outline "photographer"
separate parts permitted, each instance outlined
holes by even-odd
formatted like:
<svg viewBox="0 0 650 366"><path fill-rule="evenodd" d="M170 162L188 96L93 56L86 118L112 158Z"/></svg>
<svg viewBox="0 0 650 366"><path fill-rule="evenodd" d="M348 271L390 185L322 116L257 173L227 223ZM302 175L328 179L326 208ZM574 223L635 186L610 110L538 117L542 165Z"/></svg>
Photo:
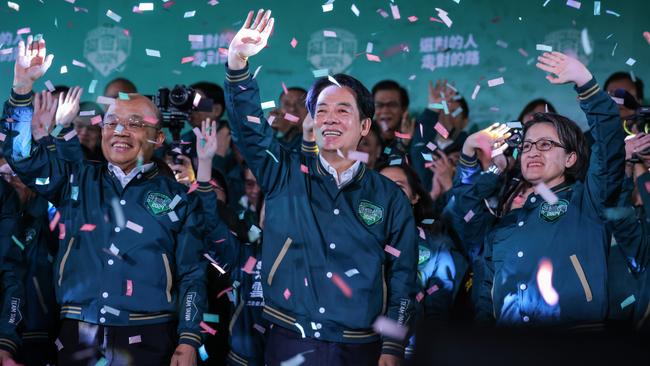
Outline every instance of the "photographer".
<svg viewBox="0 0 650 366"><path fill-rule="evenodd" d="M518 161L523 179L518 188L505 200L500 217L493 216L483 201L498 191L502 182L501 172L506 168L506 159L498 154L493 164L482 173L475 154L480 148L488 157L504 140L503 132L491 127L469 136L464 145L452 198L447 208L455 229L463 242L480 247L485 264L483 282L475 284L481 288L478 319L484 322L496 321L499 326L552 326L568 327L580 325L601 326L607 315L606 258L609 242L603 219L605 209L619 194L622 180L624 157L623 134L616 105L606 93L601 90L589 71L577 60L557 52L540 55L537 67L550 73L546 78L553 84L574 83L581 106L587 117L595 141L589 158L582 132L575 122L556 114L537 113L524 127L524 139Z"/></svg>

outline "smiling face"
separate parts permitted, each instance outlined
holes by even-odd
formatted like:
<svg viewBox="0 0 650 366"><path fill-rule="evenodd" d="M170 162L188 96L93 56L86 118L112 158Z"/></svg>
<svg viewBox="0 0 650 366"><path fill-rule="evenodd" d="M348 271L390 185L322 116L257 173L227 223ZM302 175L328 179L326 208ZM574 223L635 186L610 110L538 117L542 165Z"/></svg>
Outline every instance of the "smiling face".
<svg viewBox="0 0 650 366"><path fill-rule="evenodd" d="M395 131L399 129L399 126L402 119L402 116L405 110L401 103L400 94L400 90L390 89L377 90L374 96L375 110L375 119L383 129L386 128L385 134L390 135Z"/></svg>
<svg viewBox="0 0 650 366"><path fill-rule="evenodd" d="M544 182L549 188L555 186L565 181L565 170L573 166L576 162L577 156L575 152L568 152L563 148L556 146L547 151L539 151L534 144L530 151L522 152L521 157L521 170L524 178L530 183L534 185ZM538 123L533 125L528 129L524 138L524 142L536 142L543 139L552 141L562 145L557 131L551 123Z"/></svg>
<svg viewBox="0 0 650 366"><path fill-rule="evenodd" d="M319 142L319 149L324 152L335 152L339 149L344 152L355 150L362 136L366 136L370 128L371 119L367 118L360 120L360 114L355 97L351 89L334 85L330 85L321 91L317 98L316 109L314 115L314 127L317 136L322 136L322 139L317 139Z"/></svg>
<svg viewBox="0 0 650 366"><path fill-rule="evenodd" d="M165 138L163 132L150 123L144 122L142 128L128 128L128 121L151 119L157 119L156 107L149 99L140 95L130 94L128 100L116 99L115 105L106 113L105 122L115 118L124 127L120 132L120 128L112 129L105 125L102 131L102 151L107 161L119 167L127 174L137 165L138 157L142 156L144 163L149 162L156 146L162 144Z"/></svg>

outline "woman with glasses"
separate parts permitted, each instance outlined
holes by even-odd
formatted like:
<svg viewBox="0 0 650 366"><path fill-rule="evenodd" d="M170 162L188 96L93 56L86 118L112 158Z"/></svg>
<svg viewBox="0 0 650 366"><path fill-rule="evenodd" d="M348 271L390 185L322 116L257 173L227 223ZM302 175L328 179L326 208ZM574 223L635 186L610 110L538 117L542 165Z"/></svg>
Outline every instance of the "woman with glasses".
<svg viewBox="0 0 650 366"><path fill-rule="evenodd" d="M623 180L624 136L616 105L598 85L588 70L577 60L557 52L540 55L537 67L550 73L546 78L553 84L574 83L581 106L586 115L595 142L589 156L583 133L575 122L561 115L537 112L524 127L523 139L517 161L522 177L515 189L500 200L501 204L495 216L485 203L498 192L503 182L501 172L507 168L506 158L497 151L507 135L505 129L493 126L469 136L464 145L453 190L453 197L446 209L464 245L480 247L484 264L482 279L474 282L480 292L477 308L479 321L509 326L552 326L569 327L579 325L586 328L598 327L608 314L606 259L609 243L603 219L604 208L615 200ZM483 172L475 157L478 150L493 157L491 165Z"/></svg>

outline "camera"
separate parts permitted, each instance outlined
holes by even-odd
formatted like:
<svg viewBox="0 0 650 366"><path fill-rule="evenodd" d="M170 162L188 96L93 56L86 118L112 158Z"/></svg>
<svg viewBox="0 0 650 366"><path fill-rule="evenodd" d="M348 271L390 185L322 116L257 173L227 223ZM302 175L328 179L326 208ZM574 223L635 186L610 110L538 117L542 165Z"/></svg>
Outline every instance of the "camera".
<svg viewBox="0 0 650 366"><path fill-rule="evenodd" d="M650 133L650 106L642 106L637 108L634 114L623 119L623 127L625 131L628 135L634 135L636 130L636 133L642 133L646 134ZM640 162L640 157L635 153L628 161L632 163L636 163ZM644 155L650 155L650 147L644 150L639 152L639 154Z"/></svg>
<svg viewBox="0 0 650 366"><path fill-rule="evenodd" d="M511 156L516 159L518 154L519 154L521 145L523 141L523 126L521 122L517 121L510 122L506 122L506 126L509 128L508 132L510 135L504 142L507 147L502 153L507 156Z"/></svg>

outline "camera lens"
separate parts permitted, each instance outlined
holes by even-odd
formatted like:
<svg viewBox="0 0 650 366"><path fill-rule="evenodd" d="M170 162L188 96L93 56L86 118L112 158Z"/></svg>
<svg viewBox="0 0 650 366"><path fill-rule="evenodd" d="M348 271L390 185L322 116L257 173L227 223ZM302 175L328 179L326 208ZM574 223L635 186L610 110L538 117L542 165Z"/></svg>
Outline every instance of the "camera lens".
<svg viewBox="0 0 650 366"><path fill-rule="evenodd" d="M169 97L170 103L176 106L181 106L185 105L188 101L190 96L190 92L185 88L181 86L176 86L170 93Z"/></svg>

